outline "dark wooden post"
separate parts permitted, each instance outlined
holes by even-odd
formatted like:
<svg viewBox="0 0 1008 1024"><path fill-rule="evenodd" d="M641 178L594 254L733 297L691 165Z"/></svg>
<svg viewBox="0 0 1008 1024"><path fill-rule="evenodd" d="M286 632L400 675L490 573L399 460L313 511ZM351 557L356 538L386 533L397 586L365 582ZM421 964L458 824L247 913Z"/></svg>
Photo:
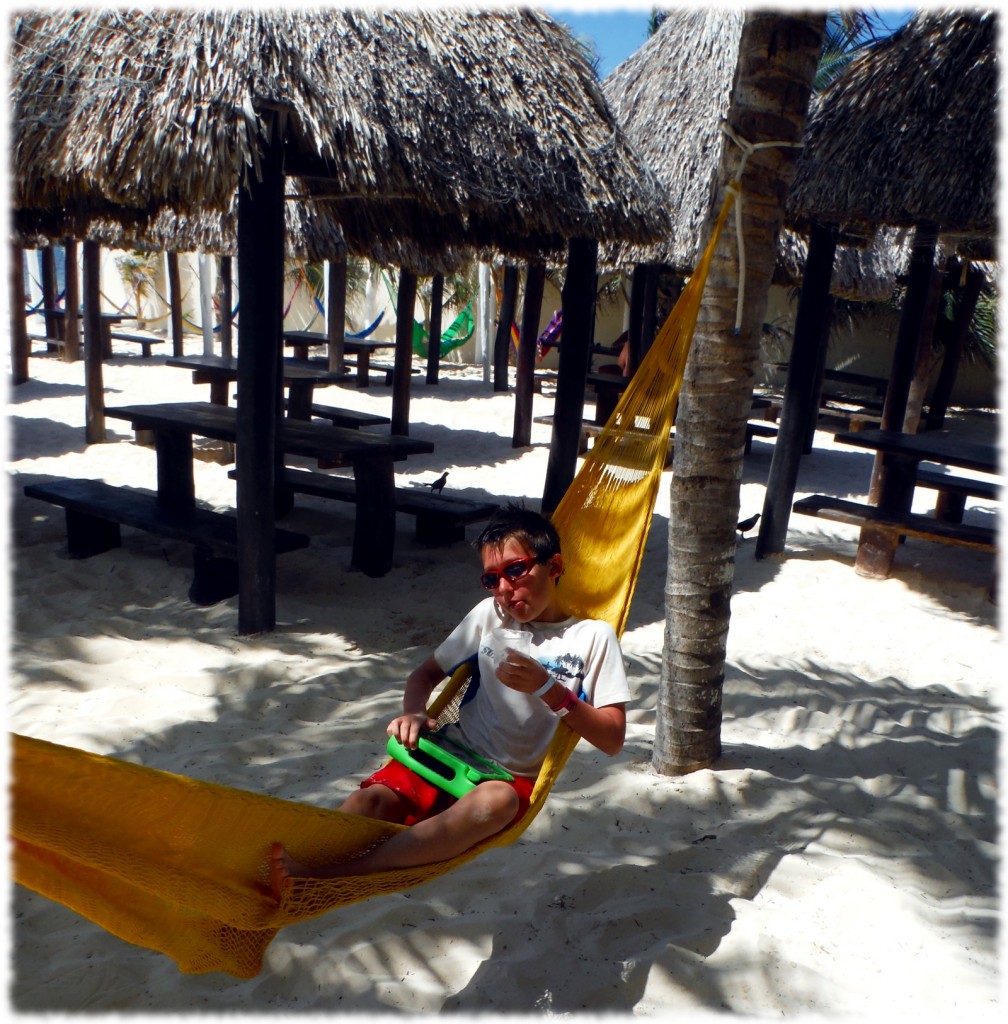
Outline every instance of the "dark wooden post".
<svg viewBox="0 0 1008 1024"><path fill-rule="evenodd" d="M426 372L426 384L431 385L437 385L439 376L440 356L440 339L442 330L443 310L444 274L437 273L433 276L431 285L430 328Z"/></svg>
<svg viewBox="0 0 1008 1024"><path fill-rule="evenodd" d="M503 278L503 288L500 306L498 310L498 320L493 353L494 374L493 391L500 394L509 390L509 356L511 345L511 328L515 315L518 270L516 266L509 264L504 267Z"/></svg>
<svg viewBox="0 0 1008 1024"><path fill-rule="evenodd" d="M980 294L984 275L974 266L970 265L967 270L965 283L956 289L958 298L954 323L943 328L945 355L932 395L925 424L925 430L941 429L943 424L954 386L962 353Z"/></svg>
<svg viewBox="0 0 1008 1024"><path fill-rule="evenodd" d="M328 350L329 370L344 373L345 367L344 339L346 331L345 313L346 309L347 260L345 255L337 259L328 261L328 301L326 311L326 326L328 341Z"/></svg>
<svg viewBox="0 0 1008 1024"><path fill-rule="evenodd" d="M404 268L400 272L396 309L397 319L395 353L393 375L393 389L390 433L409 435L409 413L412 367L413 326L415 319L415 308L418 280L416 274Z"/></svg>
<svg viewBox="0 0 1008 1024"><path fill-rule="evenodd" d="M657 302L659 269L658 265L651 264L646 267L644 276L643 303L641 314L641 337L640 341L641 359L649 351L655 337L657 329Z"/></svg>
<svg viewBox="0 0 1008 1024"><path fill-rule="evenodd" d="M106 441L103 383L103 343L100 312L100 246L96 241L84 240L82 247L85 379L86 389L86 439L88 443L100 443Z"/></svg>
<svg viewBox="0 0 1008 1024"><path fill-rule="evenodd" d="M238 329L236 465L239 586L239 635L249 635L271 630L275 627L275 521L276 425L282 397L279 369L282 357L284 230L282 145L275 133L260 155L260 180L251 169L238 195L237 251L239 288L243 307Z"/></svg>
<svg viewBox="0 0 1008 1024"><path fill-rule="evenodd" d="M556 508L575 476L584 406L584 395L592 341L591 333L594 318L595 282L598 244L595 239L575 238L569 242L567 273L562 293L563 337L560 353L551 444L541 508L547 516Z"/></svg>
<svg viewBox="0 0 1008 1024"><path fill-rule="evenodd" d="M26 307L26 294L24 284L24 251L22 246L12 242L9 280L12 382L15 386L29 381L29 355L30 349L25 311Z"/></svg>
<svg viewBox="0 0 1008 1024"><path fill-rule="evenodd" d="M817 428L828 353L828 344L833 312L833 297L827 290L818 313L818 321L817 325L820 335L814 346L817 354L813 375L813 383L806 412L806 434L802 454L810 454L813 448L815 432Z"/></svg>
<svg viewBox="0 0 1008 1024"><path fill-rule="evenodd" d="M903 308L881 420L882 430L901 431L904 423L918 343L926 305L938 234L937 226L923 225L916 228ZM912 502L915 465L904 458L880 453L876 455L869 492L869 501L886 511L901 514L908 511ZM861 528L855 571L860 575L872 578L886 578L890 572L899 538L892 532L866 525Z"/></svg>
<svg viewBox="0 0 1008 1024"><path fill-rule="evenodd" d="M178 358L184 356L184 330L182 308L181 280L177 253L170 251L167 255L171 331L172 335L173 355Z"/></svg>
<svg viewBox="0 0 1008 1024"><path fill-rule="evenodd" d="M233 355L233 275L232 258L228 256L220 256L221 321L220 335L221 347L221 356L230 359Z"/></svg>
<svg viewBox="0 0 1008 1024"><path fill-rule="evenodd" d="M68 362L76 361L81 358L81 337L79 311L81 303L80 282L78 270L77 241L69 237L65 242L64 249L65 257L64 261L65 287L63 336L64 340L64 360Z"/></svg>
<svg viewBox="0 0 1008 1024"><path fill-rule="evenodd" d="M934 333L941 299L949 273L933 266L930 284L920 331L902 430L907 433L917 433L921 417L931 370L934 364Z"/></svg>
<svg viewBox="0 0 1008 1024"><path fill-rule="evenodd" d="M539 328L546 275L546 267L542 261L533 261L527 266L522 321L520 329L516 373L515 414L513 429L512 447L523 447L530 444L533 406L534 377Z"/></svg>
<svg viewBox="0 0 1008 1024"><path fill-rule="evenodd" d="M632 376L640 362L643 355L643 345L642 341L644 304L648 269L645 264L636 264L632 270L629 309L627 372L628 376Z"/></svg>
<svg viewBox="0 0 1008 1024"><path fill-rule="evenodd" d="M816 415L819 400L815 390L815 373L818 360L818 348L825 343L825 334L821 328L820 315L828 297L836 246L836 228L830 225L817 225L812 229L804 272L778 434L773 450L755 553L757 559L783 551L798 473L799 464L808 432L808 418Z"/></svg>
<svg viewBox="0 0 1008 1024"><path fill-rule="evenodd" d="M41 266L43 309L46 336L50 338L56 338L60 337L58 326L59 318L47 311L57 309L58 293L54 245L48 244L41 251ZM57 346L47 344L47 349L51 350ZM63 347L65 360L65 345Z"/></svg>

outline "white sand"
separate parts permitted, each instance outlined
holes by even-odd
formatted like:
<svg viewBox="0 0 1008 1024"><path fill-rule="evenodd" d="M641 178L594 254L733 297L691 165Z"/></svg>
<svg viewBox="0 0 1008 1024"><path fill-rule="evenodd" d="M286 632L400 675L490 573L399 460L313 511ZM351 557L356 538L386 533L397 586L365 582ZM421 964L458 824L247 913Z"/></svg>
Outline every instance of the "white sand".
<svg viewBox="0 0 1008 1024"><path fill-rule="evenodd" d="M125 944L60 906L14 886L10 937L10 1003L16 1011L334 1011L380 1013L617 1011L695 1019L706 1011L760 1017L836 1014L892 1020L991 1019L998 1001L997 704L1004 678L989 555L911 540L900 550L892 579L868 582L854 574L855 529L794 516L785 557L754 561L752 535L738 549L724 700L724 756L713 768L680 778L658 777L650 763L662 655L668 487L661 494L624 646L635 697L625 750L612 760L581 744L542 813L519 842L411 892L375 899L280 932L255 979L181 975L169 958ZM466 545L424 549L413 540L413 519L400 516L393 572L378 580L348 570L353 507L302 498L285 524L312 534L311 548L279 559L278 629L254 640L236 636L236 598L207 609L189 604L190 548L125 529L122 548L81 562L67 559L62 511L22 496L24 483L46 475L83 476L154 487L155 452L134 444L124 422L109 419L109 444L84 446L83 367L40 356L31 358L32 381L12 391L10 730L222 783L331 807L381 760L385 723L396 712L405 675L479 597L476 554ZM493 394L478 368L448 368L436 389L414 377L412 434L435 441L436 453L397 465L398 483L425 482L449 468L449 493L539 500L548 453L549 429L536 424L530 449L512 450L513 396ZM108 404L209 397L186 373L130 354L105 366ZM837 446L822 432L802 468L798 491L865 495L871 456ZM197 471L197 495L219 507L233 507L235 487L207 441ZM757 439L744 469L742 515L760 510L773 445ZM345 388L319 394L320 401L389 413L390 391ZM994 506L975 501L967 517L989 522ZM960 426L991 434L992 420L974 416ZM551 398L536 396L536 415L551 411Z"/></svg>

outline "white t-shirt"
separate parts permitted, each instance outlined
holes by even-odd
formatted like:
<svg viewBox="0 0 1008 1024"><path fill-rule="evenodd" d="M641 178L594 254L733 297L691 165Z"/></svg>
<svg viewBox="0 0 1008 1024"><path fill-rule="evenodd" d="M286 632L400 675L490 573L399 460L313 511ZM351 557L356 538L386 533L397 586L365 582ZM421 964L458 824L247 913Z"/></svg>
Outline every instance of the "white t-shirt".
<svg viewBox="0 0 1008 1024"><path fill-rule="evenodd" d="M603 621L569 618L559 622L533 622L522 624L501 613L492 596L475 606L434 653L435 660L447 674L478 650L480 684L475 697L461 707L459 725L462 741L482 755L498 763L515 775L536 777L559 720L543 700L507 687L496 678L489 633L500 626L525 630L530 633L530 654L559 682L597 707L626 702L631 698L620 647L614 629Z"/></svg>

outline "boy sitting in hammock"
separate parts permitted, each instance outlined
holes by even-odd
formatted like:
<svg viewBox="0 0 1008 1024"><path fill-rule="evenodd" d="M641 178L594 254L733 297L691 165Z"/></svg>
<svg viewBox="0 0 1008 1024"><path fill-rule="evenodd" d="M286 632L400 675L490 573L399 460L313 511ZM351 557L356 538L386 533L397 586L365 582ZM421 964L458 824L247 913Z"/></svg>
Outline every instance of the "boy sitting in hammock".
<svg viewBox="0 0 1008 1024"><path fill-rule="evenodd" d="M462 705L458 724L446 727L460 742L510 772L514 781L484 781L457 800L394 760L365 781L340 807L341 811L412 826L359 857L342 863L310 868L296 863L278 842L271 847L270 880L277 899L292 877L325 878L421 865L449 859L502 830L526 812L534 783L559 719L603 752L613 756L622 749L625 736L625 705L630 696L618 639L607 622L566 617L557 602L555 587L564 569L558 533L548 519L517 504L496 512L475 543L483 561L482 586L492 594L474 607L443 643L407 678L402 712L386 729L408 749L416 749L421 734L437 727L425 710L434 687L457 665L478 650L480 681L475 697ZM495 670L490 633L498 627L521 628L529 634L531 657L510 650Z"/></svg>

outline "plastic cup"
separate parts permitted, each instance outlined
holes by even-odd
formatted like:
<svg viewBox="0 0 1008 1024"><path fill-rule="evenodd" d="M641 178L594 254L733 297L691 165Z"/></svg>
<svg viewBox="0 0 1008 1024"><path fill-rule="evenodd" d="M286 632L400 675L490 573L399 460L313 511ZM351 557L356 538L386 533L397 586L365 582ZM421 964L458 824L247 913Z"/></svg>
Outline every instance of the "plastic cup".
<svg viewBox="0 0 1008 1024"><path fill-rule="evenodd" d="M496 669L507 659L509 653L513 651L526 656L530 656L530 634L526 631L499 627L491 631L490 638L493 651L493 662Z"/></svg>

